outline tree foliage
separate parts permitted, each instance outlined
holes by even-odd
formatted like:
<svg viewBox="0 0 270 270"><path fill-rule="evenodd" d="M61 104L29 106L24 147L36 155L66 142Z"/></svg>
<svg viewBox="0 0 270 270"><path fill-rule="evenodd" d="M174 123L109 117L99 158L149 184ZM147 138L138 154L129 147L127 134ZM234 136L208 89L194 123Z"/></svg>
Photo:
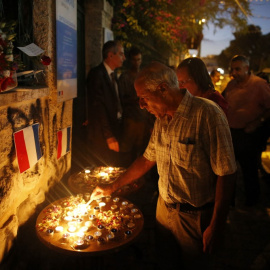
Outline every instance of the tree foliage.
<svg viewBox="0 0 270 270"><path fill-rule="evenodd" d="M127 48L133 45L139 46L149 53L165 59L172 54L179 55L186 52L191 46L198 47L202 38L202 34L203 26L202 19L206 19L206 28L208 22L212 22L215 26L223 28L226 25L231 25L237 30L243 29L246 25L246 17L243 13L235 0L218 1L212 0L114 0L108 0L114 8L114 17L112 21L112 29L116 38L122 40ZM248 1L244 0L238 0L246 14L250 14L249 5Z"/></svg>
<svg viewBox="0 0 270 270"><path fill-rule="evenodd" d="M235 32L234 35L235 39L230 42L230 46L221 52L221 53L218 57L218 62L221 67L227 69L231 59L233 56L239 54L244 55L249 58L250 64L250 68L255 72L262 70L265 67L270 64L269 50L270 44L270 34L266 35L262 35L261 28L258 26L253 25L249 25L246 32Z"/></svg>

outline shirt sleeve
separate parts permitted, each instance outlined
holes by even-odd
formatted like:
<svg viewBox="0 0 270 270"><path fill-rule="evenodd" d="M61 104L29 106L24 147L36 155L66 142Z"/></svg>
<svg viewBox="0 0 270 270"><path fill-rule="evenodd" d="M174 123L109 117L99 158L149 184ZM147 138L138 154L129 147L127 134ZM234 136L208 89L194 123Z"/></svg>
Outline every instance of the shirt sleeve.
<svg viewBox="0 0 270 270"><path fill-rule="evenodd" d="M143 155L144 157L150 161L156 161L156 150L155 143L156 145L157 134L158 124L159 120L156 120L154 126L153 131L150 138L148 145Z"/></svg>
<svg viewBox="0 0 270 270"><path fill-rule="evenodd" d="M208 131L206 136L209 136L209 147L208 149L210 157L211 166L213 170L216 175L222 176L234 173L237 169L232 141L230 130L226 116L221 112L220 108L210 107L210 111L206 119L206 123ZM219 114L212 112L211 114L211 110L219 110Z"/></svg>

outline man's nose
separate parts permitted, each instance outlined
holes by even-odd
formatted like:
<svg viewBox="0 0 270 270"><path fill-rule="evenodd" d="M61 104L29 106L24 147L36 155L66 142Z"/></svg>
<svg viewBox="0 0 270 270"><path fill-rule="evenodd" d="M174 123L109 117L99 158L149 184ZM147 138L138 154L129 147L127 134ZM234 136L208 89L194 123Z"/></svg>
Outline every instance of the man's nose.
<svg viewBox="0 0 270 270"><path fill-rule="evenodd" d="M141 99L139 101L140 108L142 109L146 107L146 103Z"/></svg>

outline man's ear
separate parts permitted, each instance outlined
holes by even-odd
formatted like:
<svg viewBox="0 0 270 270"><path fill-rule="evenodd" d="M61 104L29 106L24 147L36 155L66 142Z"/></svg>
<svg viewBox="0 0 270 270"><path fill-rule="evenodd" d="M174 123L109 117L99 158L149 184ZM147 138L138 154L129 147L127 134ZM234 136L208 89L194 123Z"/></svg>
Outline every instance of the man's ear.
<svg viewBox="0 0 270 270"><path fill-rule="evenodd" d="M159 89L163 95L167 89L167 85L164 81L163 83L161 83L159 87L161 89Z"/></svg>

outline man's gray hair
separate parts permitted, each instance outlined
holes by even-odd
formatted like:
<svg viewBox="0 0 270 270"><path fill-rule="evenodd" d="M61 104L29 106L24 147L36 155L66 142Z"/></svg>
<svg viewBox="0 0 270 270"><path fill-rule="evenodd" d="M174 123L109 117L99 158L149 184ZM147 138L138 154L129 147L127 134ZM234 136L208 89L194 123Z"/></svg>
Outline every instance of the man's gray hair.
<svg viewBox="0 0 270 270"><path fill-rule="evenodd" d="M179 85L177 76L174 70L167 66L159 62L155 61L154 61L142 69L139 73L136 78L137 83L143 83L145 86L145 90L151 91L152 92L156 90L158 86L162 83L166 83L169 87L174 88L179 88Z"/></svg>
<svg viewBox="0 0 270 270"><path fill-rule="evenodd" d="M240 61L243 62L248 66L249 66L249 61L247 57L243 55L236 55L231 59L231 63L232 62Z"/></svg>

